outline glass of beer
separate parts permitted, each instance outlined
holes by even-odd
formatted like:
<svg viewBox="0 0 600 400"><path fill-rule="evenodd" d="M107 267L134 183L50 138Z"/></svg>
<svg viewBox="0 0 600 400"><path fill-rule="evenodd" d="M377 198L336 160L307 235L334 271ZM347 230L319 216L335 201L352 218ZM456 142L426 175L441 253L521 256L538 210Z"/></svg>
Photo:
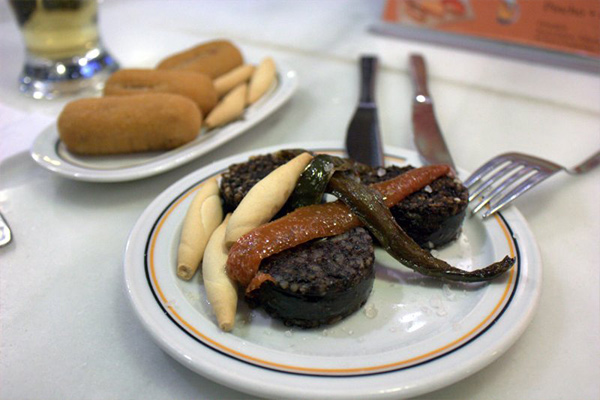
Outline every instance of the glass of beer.
<svg viewBox="0 0 600 400"><path fill-rule="evenodd" d="M61 96L102 89L105 79L118 68L118 64L103 47L98 30L98 0L10 0L10 4L16 18L26 46L25 64L19 80L20 91L37 99L51 99Z"/></svg>

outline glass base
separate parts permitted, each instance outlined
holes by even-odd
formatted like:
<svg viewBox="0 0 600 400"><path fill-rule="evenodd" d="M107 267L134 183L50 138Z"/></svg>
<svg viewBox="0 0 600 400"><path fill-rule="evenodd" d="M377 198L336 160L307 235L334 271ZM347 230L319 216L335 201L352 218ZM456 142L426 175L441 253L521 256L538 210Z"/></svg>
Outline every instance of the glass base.
<svg viewBox="0 0 600 400"><path fill-rule="evenodd" d="M20 92L37 99L51 99L71 95L102 90L105 80L120 67L107 51L102 48L97 48L89 51L85 55L59 60L53 60L41 59L34 56L28 55L20 79Z"/></svg>

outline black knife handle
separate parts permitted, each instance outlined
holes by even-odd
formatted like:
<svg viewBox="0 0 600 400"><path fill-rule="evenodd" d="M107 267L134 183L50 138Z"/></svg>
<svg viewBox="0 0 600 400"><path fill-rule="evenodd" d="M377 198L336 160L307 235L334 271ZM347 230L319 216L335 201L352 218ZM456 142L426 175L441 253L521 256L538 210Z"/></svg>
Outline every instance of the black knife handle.
<svg viewBox="0 0 600 400"><path fill-rule="evenodd" d="M411 76L416 96L421 95L429 99L430 95L427 83L427 71L426 64L424 59L421 55L417 54L411 54L409 61Z"/></svg>
<svg viewBox="0 0 600 400"><path fill-rule="evenodd" d="M361 73L360 88L360 94L359 103L375 103L375 83L378 64L378 58L375 56L362 56L360 60L360 69Z"/></svg>

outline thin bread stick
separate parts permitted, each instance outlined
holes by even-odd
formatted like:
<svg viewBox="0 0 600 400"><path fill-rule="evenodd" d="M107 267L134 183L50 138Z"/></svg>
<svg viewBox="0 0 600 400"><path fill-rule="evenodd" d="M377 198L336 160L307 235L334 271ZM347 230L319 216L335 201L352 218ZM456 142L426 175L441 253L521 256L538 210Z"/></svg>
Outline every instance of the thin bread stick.
<svg viewBox="0 0 600 400"><path fill-rule="evenodd" d="M214 177L205 182L195 195L189 207L184 220L178 251L177 262L177 276L185 280L190 280L196 272L202 259L206 245L213 232L222 221L223 214L216 177Z"/></svg>
<svg viewBox="0 0 600 400"><path fill-rule="evenodd" d="M294 189L297 181L301 173L312 159L312 155L306 152L297 156L285 164L280 166L265 177L252 187L234 211L232 215L226 231L225 241L228 248L242 236L251 230L269 221L283 206Z"/></svg>
<svg viewBox="0 0 600 400"><path fill-rule="evenodd" d="M208 129L211 129L225 124L239 118L243 115L246 103L247 84L241 84L234 89L223 98L215 107L206 118L205 123Z"/></svg>
<svg viewBox="0 0 600 400"><path fill-rule="evenodd" d="M254 72L250 80L247 101L248 104L253 104L265 94L275 79L276 73L276 69L274 61L269 56L268 58L263 59Z"/></svg>
<svg viewBox="0 0 600 400"><path fill-rule="evenodd" d="M255 69L254 65L246 64L240 66L225 74L217 78L212 82L219 98L224 96L226 94L231 90L237 86L248 81L252 75Z"/></svg>
<svg viewBox="0 0 600 400"><path fill-rule="evenodd" d="M228 214L222 224L214 231L209 240L205 250L202 265L202 274L207 296L217 320L219 328L225 331L231 331L234 326L238 298L235 284L228 276L225 269L228 253L228 251L224 243L224 238L227 224L230 218L230 214Z"/></svg>

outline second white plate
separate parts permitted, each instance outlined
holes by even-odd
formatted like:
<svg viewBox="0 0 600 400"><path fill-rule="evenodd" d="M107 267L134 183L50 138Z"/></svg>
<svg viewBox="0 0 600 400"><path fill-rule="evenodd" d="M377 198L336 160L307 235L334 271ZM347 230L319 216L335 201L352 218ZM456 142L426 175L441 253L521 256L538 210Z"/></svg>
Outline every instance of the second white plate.
<svg viewBox="0 0 600 400"><path fill-rule="evenodd" d="M277 81L259 101L247 108L243 118L216 129L206 132L203 129L195 140L185 145L166 152L147 153L107 156L80 156L70 153L60 141L56 125L52 124L37 137L32 146L30 153L33 159L41 166L60 175L71 179L94 182L112 182L136 180L165 172L189 162L226 143L236 137L244 133L281 107L293 94L297 90L298 82L297 72L278 62L277 66L278 70Z"/></svg>

